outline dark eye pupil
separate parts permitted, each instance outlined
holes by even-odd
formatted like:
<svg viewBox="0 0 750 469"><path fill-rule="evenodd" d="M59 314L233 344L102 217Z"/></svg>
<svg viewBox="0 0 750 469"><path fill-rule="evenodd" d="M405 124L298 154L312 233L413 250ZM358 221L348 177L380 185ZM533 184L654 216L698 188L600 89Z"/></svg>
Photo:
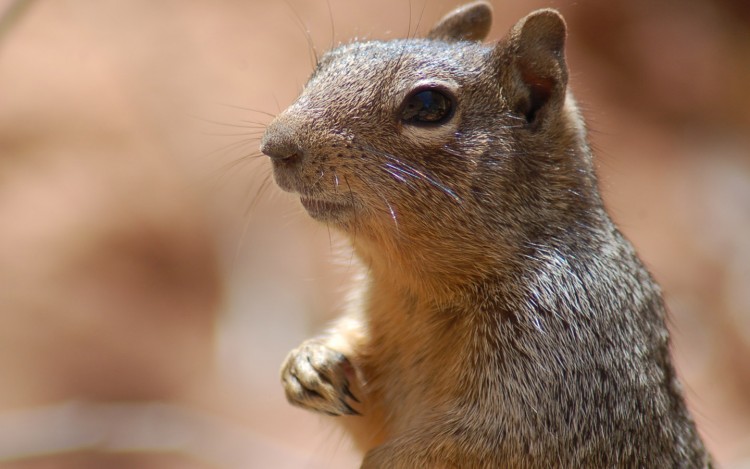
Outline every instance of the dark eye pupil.
<svg viewBox="0 0 750 469"><path fill-rule="evenodd" d="M450 115L452 108L452 103L450 99L442 93L436 90L423 90L410 95L406 100L402 115L402 121L412 124L419 123L434 124L443 122Z"/></svg>

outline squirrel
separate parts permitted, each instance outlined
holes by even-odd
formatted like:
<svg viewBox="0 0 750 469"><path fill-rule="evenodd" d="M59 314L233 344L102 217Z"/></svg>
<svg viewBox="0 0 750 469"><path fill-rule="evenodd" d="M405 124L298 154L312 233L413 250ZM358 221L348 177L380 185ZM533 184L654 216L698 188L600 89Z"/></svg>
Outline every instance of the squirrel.
<svg viewBox="0 0 750 469"><path fill-rule="evenodd" d="M483 45L492 21L492 8L486 1L476 1L451 11L422 38L347 43L324 54L297 100L268 124L259 149L271 159L275 181L283 190L297 194L310 217L346 234L363 269L348 309L327 334L307 341L290 353L282 367L282 383L290 403L339 418L365 456L361 468L595 468L616 467L701 468L713 465L684 401L670 355L665 306L660 289L605 210L597 184L586 127L570 91L564 49L568 28L557 10L543 8L524 17L498 43Z"/></svg>

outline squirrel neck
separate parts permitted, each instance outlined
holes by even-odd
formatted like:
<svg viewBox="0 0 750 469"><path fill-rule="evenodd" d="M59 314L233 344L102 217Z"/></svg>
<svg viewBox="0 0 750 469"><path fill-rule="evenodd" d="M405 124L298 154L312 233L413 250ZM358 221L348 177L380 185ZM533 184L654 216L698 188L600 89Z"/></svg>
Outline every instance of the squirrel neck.
<svg viewBox="0 0 750 469"><path fill-rule="evenodd" d="M480 233L474 233L471 242L466 241L465 235L452 229L421 230L417 227L412 228L402 222L398 231L369 230L350 237L355 252L365 267L372 282L381 288L408 293L412 297L438 303L449 302L467 286L477 282L483 278L500 274L508 267L502 257L512 258L502 254L503 250L498 248L499 241L492 248ZM438 233L451 233L446 236Z"/></svg>
<svg viewBox="0 0 750 469"><path fill-rule="evenodd" d="M587 246L592 250L609 243L614 233L613 226L604 211L594 210L586 219L576 220L575 226L540 227L536 233L531 229L522 233L502 227L484 226L482 230L466 225L450 236L437 236L434 231L427 236L418 232L412 236L402 226L400 236L365 236L361 234L351 237L353 249L368 272L371 282L381 290L386 289L395 293L404 294L425 304L440 306L466 303L469 296L483 297L482 301L488 301L487 292L483 285L519 285L518 279L528 272L546 268L542 264L548 260L556 261L560 259L573 261L589 254L574 252L575 246ZM509 292L508 298L522 292Z"/></svg>

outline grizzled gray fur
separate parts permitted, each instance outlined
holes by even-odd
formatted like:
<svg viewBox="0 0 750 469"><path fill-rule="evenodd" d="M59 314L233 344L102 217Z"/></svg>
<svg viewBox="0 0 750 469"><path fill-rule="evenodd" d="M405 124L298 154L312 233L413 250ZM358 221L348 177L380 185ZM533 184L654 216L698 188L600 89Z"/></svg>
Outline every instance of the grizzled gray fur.
<svg viewBox="0 0 750 469"><path fill-rule="evenodd" d="M275 179L282 189L297 194L310 216L346 234L363 269L348 310L329 332L306 342L290 353L281 371L284 388L290 403L337 417L365 453L363 468L608 468L612 467L707 468L712 464L687 409L671 360L662 294L630 245L611 222L599 195L586 130L567 85L568 74L564 54L566 24L555 10L539 10L525 17L498 43L482 45L491 25L491 7L485 2L474 2L449 13L425 38L349 43L324 55L299 98L269 125L260 147L273 161Z"/></svg>

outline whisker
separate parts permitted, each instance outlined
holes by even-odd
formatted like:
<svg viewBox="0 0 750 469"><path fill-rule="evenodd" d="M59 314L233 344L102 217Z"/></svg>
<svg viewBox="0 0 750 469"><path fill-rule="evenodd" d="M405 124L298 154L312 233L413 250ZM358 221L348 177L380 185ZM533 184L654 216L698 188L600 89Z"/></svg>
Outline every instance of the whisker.
<svg viewBox="0 0 750 469"><path fill-rule="evenodd" d="M414 36L411 38L416 38L417 34L418 34L420 25L424 14L427 2L425 1L424 0L417 22L414 32Z"/></svg>
<svg viewBox="0 0 750 469"><path fill-rule="evenodd" d="M257 138L246 138L228 144L215 150L208 152L203 158L216 155L227 154L237 149L249 144L253 142L257 142L260 140Z"/></svg>
<svg viewBox="0 0 750 469"><path fill-rule="evenodd" d="M252 198L248 206L245 211L244 216L248 217L258 204L263 192L267 190L270 186L271 180L271 173L267 171L254 196Z"/></svg>
<svg viewBox="0 0 750 469"><path fill-rule="evenodd" d="M374 185L368 183L366 178L360 181L368 186L368 190L372 192L383 201L386 210L393 222L397 233L400 233L399 225L398 220L398 216L396 211L385 195L383 190Z"/></svg>
<svg viewBox="0 0 750 469"><path fill-rule="evenodd" d="M326 0L327 5L328 9L329 17L331 28L331 41L329 49L333 49L335 44L335 24L331 5L330 0Z"/></svg>
<svg viewBox="0 0 750 469"><path fill-rule="evenodd" d="M226 133L201 132L201 135L209 136L214 137L233 137L250 136L254 136L259 137L263 135L263 131L251 131L253 132Z"/></svg>
<svg viewBox="0 0 750 469"><path fill-rule="evenodd" d="M243 119L239 122L250 124L252 124L252 127L257 129L264 130L267 128L267 124L262 122L249 120L250 119Z"/></svg>
<svg viewBox="0 0 750 469"><path fill-rule="evenodd" d="M221 126L238 128L247 129L256 129L260 127L255 127L248 125L228 123L215 120L193 115L188 115L188 117L208 123Z"/></svg>
<svg viewBox="0 0 750 469"><path fill-rule="evenodd" d="M395 211L392 206L389 202L386 197L381 195L380 197L384 202L388 209L395 226L397 233L399 232L399 228L398 219Z"/></svg>
<svg viewBox="0 0 750 469"><path fill-rule="evenodd" d="M245 165L259 161L257 158L263 155L257 154L250 154L243 155L224 164L214 170L212 175L209 176L209 181L213 180L214 183L218 184L232 171L236 174L238 173L238 169Z"/></svg>
<svg viewBox="0 0 750 469"><path fill-rule="evenodd" d="M412 0L409 0L408 5L409 10L408 19L407 36L406 34L407 39L411 39L411 33L412 13Z"/></svg>
<svg viewBox="0 0 750 469"><path fill-rule="evenodd" d="M311 186L313 189L318 187L320 183L323 179L325 175L325 170L321 168L319 177L316 180Z"/></svg>
<svg viewBox="0 0 750 469"><path fill-rule="evenodd" d="M400 174L404 174L413 178L419 179L420 175L410 170L410 168L402 163L398 163L404 165L404 167L399 166L394 163L386 162L384 166L399 173Z"/></svg>
<svg viewBox="0 0 750 469"><path fill-rule="evenodd" d="M254 161L254 157L257 155L243 155L229 162L222 165L218 170L226 173L231 170L236 169L239 167Z"/></svg>
<svg viewBox="0 0 750 469"><path fill-rule="evenodd" d="M267 172L254 197L243 215L245 219L243 225L241 233L236 246L234 256L232 260L231 270L234 271L237 267L240 255L246 238L249 225L252 218L251 213L257 204L262 192L267 188L270 181L270 172Z"/></svg>
<svg viewBox="0 0 750 469"><path fill-rule="evenodd" d="M310 32L309 28L300 15L290 2L289 0L284 0L285 3L290 10L293 14L298 26L301 28L307 42L309 50L312 54L311 61L312 69L316 68L319 62L319 56Z"/></svg>
<svg viewBox="0 0 750 469"><path fill-rule="evenodd" d="M400 182L409 185L411 185L411 181L409 181L403 177L397 172L393 172L397 169L393 168L395 170L393 171L389 170L389 169L384 167L380 167L381 169L396 179Z"/></svg>
<svg viewBox="0 0 750 469"><path fill-rule="evenodd" d="M417 189L417 184L416 186L415 181L421 178L419 176L412 173L405 169L394 166L389 163L387 163L383 166L378 167L411 189Z"/></svg>
<svg viewBox="0 0 750 469"><path fill-rule="evenodd" d="M403 66L406 53L406 47L403 43L400 49L399 54L395 61L394 65L391 72L391 77L396 77L400 71L402 66ZM409 29L407 32L407 37L409 37L411 33L410 34L411 18L411 0L409 6Z"/></svg>
<svg viewBox="0 0 750 469"><path fill-rule="evenodd" d="M458 203L462 203L462 199L450 188L443 183L436 177L428 174L426 170L415 167L413 164L408 164L400 160L396 157L388 153L371 148L365 146L364 150L376 155L381 156L397 164L402 173L406 173L419 180L423 180L440 190L446 195Z"/></svg>
<svg viewBox="0 0 750 469"><path fill-rule="evenodd" d="M331 232L330 227L330 225L326 223L325 226L326 227L329 241L329 248L332 252L333 250L333 244Z"/></svg>
<svg viewBox="0 0 750 469"><path fill-rule="evenodd" d="M272 118L274 118L277 116L272 113L265 111L257 109L226 103L220 103L220 105L231 108L262 114L268 116Z"/></svg>
<svg viewBox="0 0 750 469"><path fill-rule="evenodd" d="M334 183L334 189L335 193L338 193L339 185L339 179L335 169L333 169Z"/></svg>
<svg viewBox="0 0 750 469"><path fill-rule="evenodd" d="M348 188L349 193L355 220L354 227L354 232L352 238L352 245L356 240L357 232L357 228L359 224L357 210L354 198L353 192L345 174L344 177L344 181Z"/></svg>

